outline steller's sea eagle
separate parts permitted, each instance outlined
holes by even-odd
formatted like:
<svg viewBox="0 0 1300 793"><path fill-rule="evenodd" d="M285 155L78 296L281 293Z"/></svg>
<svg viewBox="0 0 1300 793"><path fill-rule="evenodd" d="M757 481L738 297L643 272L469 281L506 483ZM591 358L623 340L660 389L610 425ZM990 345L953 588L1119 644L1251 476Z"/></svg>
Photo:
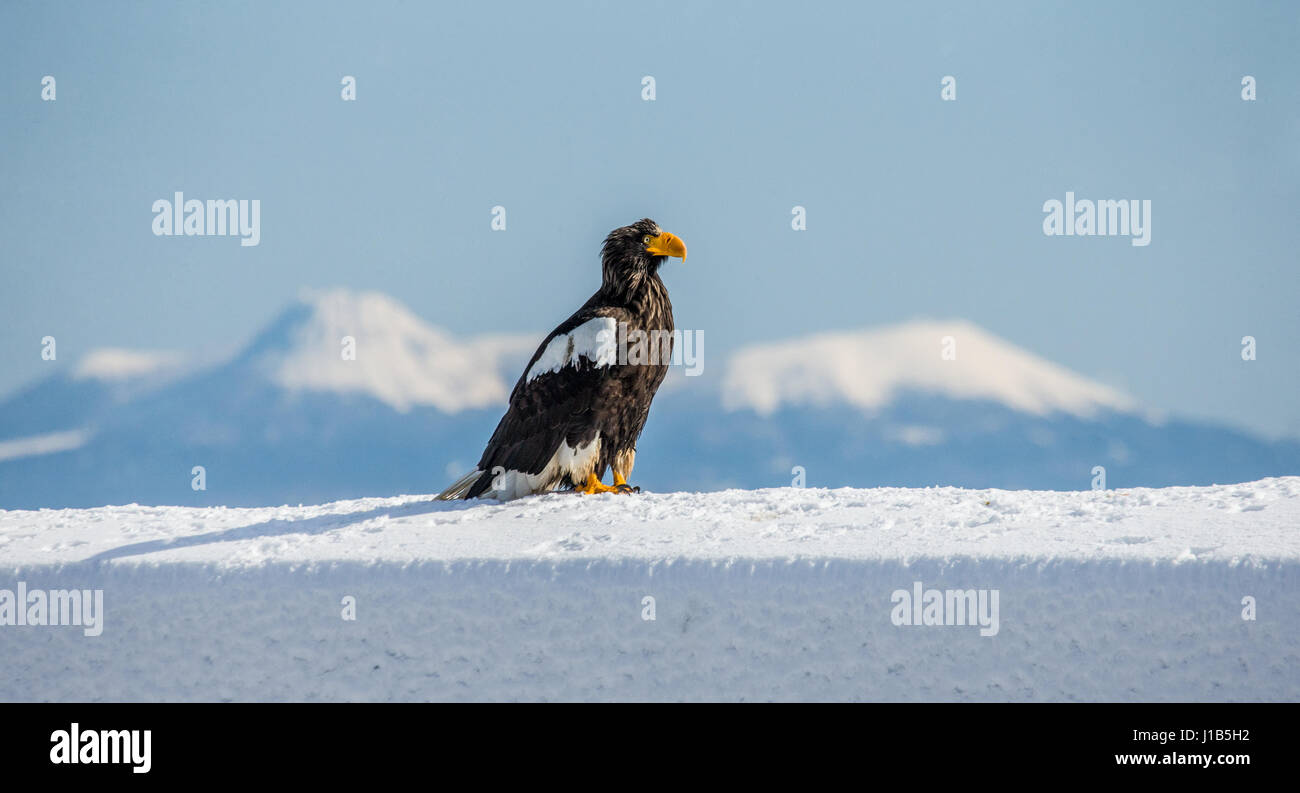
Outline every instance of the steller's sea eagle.
<svg viewBox="0 0 1300 793"><path fill-rule="evenodd" d="M570 487L582 493L635 492L627 482L635 461L635 446L644 426L653 397L664 378L672 352L674 321L668 292L657 271L668 256L686 259L685 243L647 218L610 232L602 247L602 286L582 307L550 333L537 349L511 393L508 410L496 428L476 468L437 496L442 500L483 497L505 500ZM613 468L613 486L602 483L606 468Z"/></svg>

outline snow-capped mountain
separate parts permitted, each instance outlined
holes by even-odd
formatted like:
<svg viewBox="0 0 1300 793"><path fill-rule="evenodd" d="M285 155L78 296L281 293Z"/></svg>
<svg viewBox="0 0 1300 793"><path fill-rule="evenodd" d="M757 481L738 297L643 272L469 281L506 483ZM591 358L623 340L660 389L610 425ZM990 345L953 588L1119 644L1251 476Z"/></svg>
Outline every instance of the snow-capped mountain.
<svg viewBox="0 0 1300 793"><path fill-rule="evenodd" d="M1087 419L1105 411L1132 411L1137 405L1133 399L1011 345L967 321L939 322L917 321L894 326L851 333L829 333L774 344L756 345L743 350L727 364L722 403L729 409L749 409L767 417L781 407L823 407L839 404L876 412L911 390L957 400L986 400L1036 416L1057 412Z"/></svg>
<svg viewBox="0 0 1300 793"><path fill-rule="evenodd" d="M448 414L504 404L515 381L503 373L502 362L525 361L538 341L530 336L484 336L461 340L424 322L395 300L381 293L336 290L307 294L283 316L276 325L257 339L240 362L290 393L309 392L370 396L404 414L414 407L430 407Z"/></svg>
<svg viewBox="0 0 1300 793"><path fill-rule="evenodd" d="M377 292L306 291L230 360L197 360L174 351L95 348L70 365L0 403L0 459L32 455L78 447L102 426L113 426L141 406L165 411L171 406L183 407L196 417L211 415L219 402L237 392L264 391L276 394L274 403L321 396L380 402L400 413L427 407L445 414L504 405L516 373L537 342L530 336L500 334L458 339L420 320L399 302ZM179 394L203 391L191 400L178 400Z"/></svg>
<svg viewBox="0 0 1300 793"><path fill-rule="evenodd" d="M460 337L431 325L385 294L332 291L303 294L231 358L209 364L165 352L97 351L0 403L0 507L83 506L123 503L246 505L319 502L373 495L435 492L475 463L526 361L545 334ZM810 486L953 485L972 487L1088 489L1098 465L1106 467L1110 486L1226 483L1300 472L1300 443L1268 443L1230 429L1175 421L1152 423L1134 399L1018 348L967 322L916 322L880 329L814 336L746 348L695 378L671 372L641 440L634 482L649 490L702 490L804 483Z"/></svg>

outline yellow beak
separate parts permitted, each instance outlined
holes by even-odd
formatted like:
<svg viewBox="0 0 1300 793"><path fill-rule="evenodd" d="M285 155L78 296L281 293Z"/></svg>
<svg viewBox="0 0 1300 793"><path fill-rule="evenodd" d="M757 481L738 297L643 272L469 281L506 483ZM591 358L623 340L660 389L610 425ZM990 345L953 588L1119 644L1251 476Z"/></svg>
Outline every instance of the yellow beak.
<svg viewBox="0 0 1300 793"><path fill-rule="evenodd" d="M646 249L650 254L677 257L685 260L687 253L686 246L680 238L668 232L662 232L651 240Z"/></svg>

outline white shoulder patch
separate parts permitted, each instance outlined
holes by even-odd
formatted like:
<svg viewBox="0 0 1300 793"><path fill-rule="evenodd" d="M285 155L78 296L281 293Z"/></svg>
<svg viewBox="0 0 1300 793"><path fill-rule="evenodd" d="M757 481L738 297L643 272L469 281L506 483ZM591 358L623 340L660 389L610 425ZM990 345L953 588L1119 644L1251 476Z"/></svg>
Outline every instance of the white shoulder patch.
<svg viewBox="0 0 1300 793"><path fill-rule="evenodd" d="M580 357L585 357L597 368L617 363L617 323L613 317L598 317L585 322L566 334L554 337L527 373L526 383L543 374L558 372L566 366L578 366Z"/></svg>

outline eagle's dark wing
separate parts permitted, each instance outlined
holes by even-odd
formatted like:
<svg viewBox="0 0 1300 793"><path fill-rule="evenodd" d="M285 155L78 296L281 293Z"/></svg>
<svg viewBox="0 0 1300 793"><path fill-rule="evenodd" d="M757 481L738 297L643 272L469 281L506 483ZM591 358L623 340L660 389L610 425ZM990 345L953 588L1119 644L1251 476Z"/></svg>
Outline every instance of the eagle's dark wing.
<svg viewBox="0 0 1300 793"><path fill-rule="evenodd" d="M625 308L602 305L600 292L548 335L535 352L511 393L509 408L495 430L476 468L477 476L471 474L445 492L448 497L473 498L503 486L517 493L526 483L531 493L549 490L566 483L582 469L594 469L596 458L597 411L611 379L617 376L618 323L630 319ZM590 459L582 456L584 447Z"/></svg>

